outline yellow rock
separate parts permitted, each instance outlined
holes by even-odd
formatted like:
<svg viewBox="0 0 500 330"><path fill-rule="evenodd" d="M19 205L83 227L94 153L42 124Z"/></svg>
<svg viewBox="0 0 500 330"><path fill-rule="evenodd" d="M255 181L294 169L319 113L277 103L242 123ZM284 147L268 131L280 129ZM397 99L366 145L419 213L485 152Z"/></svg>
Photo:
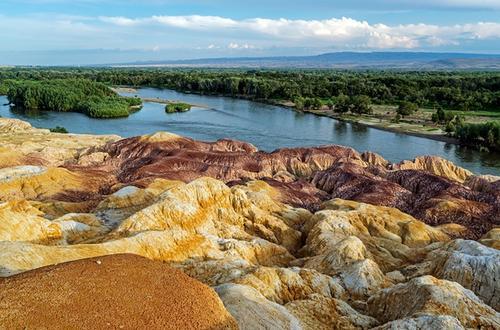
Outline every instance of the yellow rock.
<svg viewBox="0 0 500 330"><path fill-rule="evenodd" d="M464 327L469 328L487 328L496 329L500 327L500 315L492 308L488 306L470 291L456 283L444 280L440 280L430 276L424 276L412 280L404 284L399 284L385 290L380 291L368 300L368 312L379 320L383 322L425 314L436 315L448 315L457 318Z"/></svg>
<svg viewBox="0 0 500 330"><path fill-rule="evenodd" d="M285 306L290 312L298 318L303 329L318 330L325 330L334 329L338 330L351 329L366 329L371 328L377 325L378 321L373 318L362 314L353 309L350 305L343 301L338 299L330 298L317 294L313 294L306 299L292 301Z"/></svg>
<svg viewBox="0 0 500 330"><path fill-rule="evenodd" d="M54 197L63 198L67 194L97 194L100 186L101 180L97 177L90 177L75 173L63 168L49 168L28 166L30 167L23 167L5 168L1 170L0 177L0 200L4 201L26 199L31 200L56 198Z"/></svg>
<svg viewBox="0 0 500 330"><path fill-rule="evenodd" d="M119 137L115 135L104 135L64 134L52 133L46 129L33 128L29 123L15 119L0 118L0 168L22 165L33 165L58 166L70 162L74 162L78 160L79 156L84 154L90 149L98 148L106 143L119 140Z"/></svg>
<svg viewBox="0 0 500 330"><path fill-rule="evenodd" d="M483 244L490 247L495 249L500 250L500 228L494 228L484 235L479 241Z"/></svg>
<svg viewBox="0 0 500 330"><path fill-rule="evenodd" d="M394 168L403 170L408 169L413 169L424 170L431 173L436 175L445 177L449 179L463 183L465 181L470 177L473 176L473 173L465 169L455 165L451 162L445 159L439 157L433 156L422 156L416 158L412 161L402 161L401 163L393 165Z"/></svg>

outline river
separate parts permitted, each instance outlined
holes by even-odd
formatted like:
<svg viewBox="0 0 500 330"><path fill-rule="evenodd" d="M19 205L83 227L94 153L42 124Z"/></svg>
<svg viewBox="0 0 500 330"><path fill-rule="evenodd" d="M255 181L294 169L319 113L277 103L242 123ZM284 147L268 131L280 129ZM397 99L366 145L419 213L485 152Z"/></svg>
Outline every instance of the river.
<svg viewBox="0 0 500 330"><path fill-rule="evenodd" d="M142 135L158 131L166 131L200 140L213 141L222 138L230 138L250 142L262 150L271 151L277 148L334 144L349 146L361 152L367 150L378 153L388 160L395 162L405 159L411 159L421 155L438 155L476 173L500 175L500 154L481 152L468 148L428 139L384 131L358 124L344 123L330 118L297 112L281 107L263 104L250 101L225 97L180 93L175 91L150 88L141 88L137 93L142 97L184 101L193 104L205 105L209 108L193 108L190 112L170 114L164 113L164 104L154 103L145 103L143 109L126 118L112 119L93 119L78 113L39 112L16 110L9 107L5 96L0 96L0 117L17 118L30 122L35 127L51 128L57 126L62 126L72 133L115 134L125 137Z"/></svg>

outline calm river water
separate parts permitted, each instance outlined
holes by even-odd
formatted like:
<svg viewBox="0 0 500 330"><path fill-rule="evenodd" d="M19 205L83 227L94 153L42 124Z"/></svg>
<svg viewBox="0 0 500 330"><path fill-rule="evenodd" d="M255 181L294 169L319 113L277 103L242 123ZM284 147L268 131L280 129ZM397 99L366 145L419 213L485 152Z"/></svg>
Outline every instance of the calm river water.
<svg viewBox="0 0 500 330"><path fill-rule="evenodd" d="M285 108L232 98L181 93L170 90L143 88L136 92L142 97L180 100L194 104L206 105L208 109L195 108L185 113L165 114L164 105L156 103L145 103L143 109L126 118L104 120L90 118L79 113L27 112L12 109L8 106L6 97L0 95L0 117L17 118L30 122L33 126L47 128L62 126L74 133L109 134L117 134L124 137L142 135L158 131L166 131L200 140L212 141L222 138L230 138L250 142L260 149L268 151L284 147L311 146L330 144L338 144L352 147L359 151L371 150L394 162L406 159L412 159L420 155L438 155L476 173L500 175L500 154L486 153L437 141L379 130L361 125L340 122L329 118L295 112Z"/></svg>

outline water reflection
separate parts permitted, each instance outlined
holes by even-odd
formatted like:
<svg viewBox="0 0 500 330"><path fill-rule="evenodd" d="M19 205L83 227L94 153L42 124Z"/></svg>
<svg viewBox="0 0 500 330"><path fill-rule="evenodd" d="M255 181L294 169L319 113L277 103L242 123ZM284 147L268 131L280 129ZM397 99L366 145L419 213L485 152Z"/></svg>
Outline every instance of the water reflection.
<svg viewBox="0 0 500 330"><path fill-rule="evenodd" d="M40 111L35 109L27 109L19 107L14 106L10 106L9 108L10 112L18 116L26 118L39 118L48 117L47 112Z"/></svg>
<svg viewBox="0 0 500 330"><path fill-rule="evenodd" d="M366 134L368 132L369 128L369 127L355 123L354 123L350 125L352 125L352 131L357 134Z"/></svg>
<svg viewBox="0 0 500 330"><path fill-rule="evenodd" d="M346 136L347 131L347 127L348 128L346 123L342 121L334 121L333 123L334 131L334 135L335 133L338 137L342 137Z"/></svg>

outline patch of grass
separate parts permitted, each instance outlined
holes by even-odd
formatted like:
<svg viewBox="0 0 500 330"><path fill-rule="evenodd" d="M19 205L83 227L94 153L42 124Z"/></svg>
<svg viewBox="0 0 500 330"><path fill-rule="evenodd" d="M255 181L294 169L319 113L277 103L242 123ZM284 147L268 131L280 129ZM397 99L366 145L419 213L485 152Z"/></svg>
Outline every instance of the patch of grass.
<svg viewBox="0 0 500 330"><path fill-rule="evenodd" d="M450 112L456 115L458 115L466 117L485 117L500 118L500 111L481 110L473 111L451 110L446 110L446 112ZM420 111L431 113L433 113L437 111L435 109L425 108L421 108Z"/></svg>

